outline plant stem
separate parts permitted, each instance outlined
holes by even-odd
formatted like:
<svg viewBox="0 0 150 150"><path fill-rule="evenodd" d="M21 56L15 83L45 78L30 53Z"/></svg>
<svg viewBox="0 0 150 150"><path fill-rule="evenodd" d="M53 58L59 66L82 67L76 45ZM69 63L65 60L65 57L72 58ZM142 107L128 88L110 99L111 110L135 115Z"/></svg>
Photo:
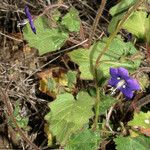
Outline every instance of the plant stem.
<svg viewBox="0 0 150 150"><path fill-rule="evenodd" d="M124 23L126 21L133 11L137 9L137 7L145 0L138 0L132 8L130 9L129 10L125 16L123 18L118 25L116 29L110 36L108 39L108 40L105 46L102 51L97 58L95 65L95 69L97 69L98 66L101 58L105 53L108 49L108 48L110 45L112 41L115 37L122 27L122 26Z"/></svg>
<svg viewBox="0 0 150 150"><path fill-rule="evenodd" d="M99 109L100 105L100 87L98 85L98 81L97 68L99 64L101 58L105 53L108 49L108 48L110 45L112 41L115 37L119 31L122 27L122 26L124 23L134 10L136 10L139 5L144 1L142 0L138 0L134 6L130 9L129 10L125 16L123 18L118 25L116 30L112 33L108 39L108 40L104 48L97 58L94 68L94 76L96 83L96 93L95 110L95 117L94 122L92 128L94 130L96 130L98 126ZM99 11L96 17L93 25L93 29L89 41L91 45L91 43L92 37L94 33L94 31L95 31L100 17L103 10L102 8L105 6L105 2L107 1L103 0L102 0L103 4L103 6L100 6Z"/></svg>
<svg viewBox="0 0 150 150"><path fill-rule="evenodd" d="M96 70L93 68L94 66L92 62L91 61L92 70L90 70L94 72L93 75L93 76L95 80L96 93L95 108L95 115L94 122L92 128L94 130L96 130L98 126L97 123L98 125L99 110L100 94L100 89L98 85L97 76L97 70ZM97 26L99 22L99 18L100 19L106 3L106 0L102 0L101 4L99 8L93 24L91 30L89 37L89 43L88 47L92 46L91 45L93 36L96 30Z"/></svg>
<svg viewBox="0 0 150 150"><path fill-rule="evenodd" d="M93 24L91 30L89 37L89 43L88 47L92 46L91 45L93 36L96 30L97 26L99 22L99 18L100 19L106 3L106 0L102 0L101 4L98 10L98 12L95 19Z"/></svg>
<svg viewBox="0 0 150 150"><path fill-rule="evenodd" d="M92 128L94 131L98 128L98 123L99 113L100 99L100 88L96 83L96 94L95 107L95 115L94 122Z"/></svg>

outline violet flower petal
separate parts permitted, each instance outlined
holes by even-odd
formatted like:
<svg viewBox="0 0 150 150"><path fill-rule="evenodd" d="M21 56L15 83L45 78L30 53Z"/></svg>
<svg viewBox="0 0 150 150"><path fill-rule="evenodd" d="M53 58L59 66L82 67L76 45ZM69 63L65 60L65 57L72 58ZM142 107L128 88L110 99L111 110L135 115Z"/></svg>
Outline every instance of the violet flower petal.
<svg viewBox="0 0 150 150"><path fill-rule="evenodd" d="M119 68L118 69L118 73L120 76L121 77L124 79L125 78L129 77L129 73L127 69L121 67Z"/></svg>
<svg viewBox="0 0 150 150"><path fill-rule="evenodd" d="M128 87L124 88L120 87L122 88L119 88L119 89L124 95L127 99L132 99L133 97L133 91L129 88Z"/></svg>
<svg viewBox="0 0 150 150"><path fill-rule="evenodd" d="M31 14L30 14L28 6L25 6L25 13L29 21L30 26L33 32L36 34L36 29L34 25L34 22L33 22Z"/></svg>
<svg viewBox="0 0 150 150"><path fill-rule="evenodd" d="M137 81L137 80L131 78L127 80L126 81L127 85L132 91L136 90L140 90L140 86L138 82Z"/></svg>
<svg viewBox="0 0 150 150"><path fill-rule="evenodd" d="M110 75L115 78L119 77L118 76L118 69L116 68L110 68Z"/></svg>
<svg viewBox="0 0 150 150"><path fill-rule="evenodd" d="M120 80L117 80L117 78L111 78L108 82L108 84L114 87L116 87L116 86Z"/></svg>
<svg viewBox="0 0 150 150"><path fill-rule="evenodd" d="M108 82L108 84L112 86L113 87L117 87L117 89L121 91L125 96L126 98L131 99L133 96L134 91L139 90L140 90L140 86L138 82L138 81L129 76L129 73L127 69L121 67L119 68L110 68L110 72L111 78ZM118 84L120 81L120 85Z"/></svg>

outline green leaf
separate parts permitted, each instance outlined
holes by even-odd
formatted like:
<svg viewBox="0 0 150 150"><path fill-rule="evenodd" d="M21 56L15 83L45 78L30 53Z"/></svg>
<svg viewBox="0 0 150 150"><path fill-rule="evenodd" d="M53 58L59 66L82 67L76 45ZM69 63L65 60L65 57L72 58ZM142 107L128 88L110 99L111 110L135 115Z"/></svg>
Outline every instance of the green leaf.
<svg viewBox="0 0 150 150"><path fill-rule="evenodd" d="M29 22L23 29L23 31L24 39L28 41L30 46L38 49L40 55L45 54L45 53L55 51L61 48L65 42L68 38L68 33L65 32L58 29L53 28L51 29L48 24L48 21L46 17L38 17L34 22L36 29L36 34L33 33L30 27Z"/></svg>
<svg viewBox="0 0 150 150"><path fill-rule="evenodd" d="M126 13L121 13L117 15L112 18L108 26L108 32L111 33L115 31L119 22L125 14Z"/></svg>
<svg viewBox="0 0 150 150"><path fill-rule="evenodd" d="M71 8L67 14L63 17L62 21L62 25L64 25L69 31L74 32L78 32L80 29L80 22L79 15L78 11L74 8Z"/></svg>
<svg viewBox="0 0 150 150"><path fill-rule="evenodd" d="M132 60L127 58L130 57L130 56L137 53L137 51L133 45L129 42L125 43L122 39L118 37L113 40L110 46L108 51L103 55L100 62L99 61L98 71L100 75L100 73L105 77L111 76L109 75L109 71L110 67L124 67L131 71L135 70L139 66L141 58L137 58L132 61ZM106 44L107 38L102 39L104 40L98 42L88 50L89 49L85 49L81 48L73 51L69 53L68 54L72 61L79 65L79 69L81 72L81 76L79 76L83 79L93 79L91 66L91 62L92 60L93 64L95 63L98 56L101 52Z"/></svg>
<svg viewBox="0 0 150 150"><path fill-rule="evenodd" d="M113 17L115 15L123 12L130 8L133 4L134 6L134 2L135 4L136 0L121 0L121 2L120 2L109 10L109 12Z"/></svg>
<svg viewBox="0 0 150 150"><path fill-rule="evenodd" d="M147 18L147 14L148 16L147 12L141 11L137 11L133 13L132 14L128 19L127 19L125 23L124 23L122 28L127 30L129 32L133 34L138 38L140 39L144 39L145 41L146 37L146 33L148 32L148 28L150 27L149 23L150 21L150 17Z"/></svg>
<svg viewBox="0 0 150 150"><path fill-rule="evenodd" d="M100 112L100 116L102 114L105 114L108 109L114 104L118 101L114 98L108 95L102 95L101 97L100 106L100 110L99 108Z"/></svg>
<svg viewBox="0 0 150 150"><path fill-rule="evenodd" d="M116 149L119 150L149 150L150 146L150 138L145 136L140 135L140 136L132 138L130 137L118 137L114 139L116 145Z"/></svg>
<svg viewBox="0 0 150 150"><path fill-rule="evenodd" d="M57 141L61 143L62 145L65 144L68 139L71 135L73 133L74 133L79 130L86 124L88 123L90 118L93 116L93 112L92 110L94 102L93 98L89 96L89 94L85 92L79 92L75 100L74 98L71 94L67 93L66 93L59 95L58 95L57 99L49 104L49 106L51 110L45 117L50 126L49 125L50 130L54 136L56 136Z"/></svg>
<svg viewBox="0 0 150 150"><path fill-rule="evenodd" d="M68 85L69 88L74 88L74 85L75 87L77 77L75 76L77 76L77 72L69 70L67 73Z"/></svg>
<svg viewBox="0 0 150 150"><path fill-rule="evenodd" d="M146 31L145 36L146 40L148 43L149 45L150 43L150 33L149 35L150 31L150 14L146 19L146 21L145 26L146 24L145 31Z"/></svg>
<svg viewBox="0 0 150 150"><path fill-rule="evenodd" d="M72 136L71 137L68 142L65 148L63 149L68 150L96 150L98 149L101 138L100 139L100 134L87 129L83 131L76 134Z"/></svg>
<svg viewBox="0 0 150 150"><path fill-rule="evenodd" d="M136 126L144 128L150 128L150 111L146 113L142 112L133 114L135 115L134 116L133 120L129 121L128 124L128 125L132 126Z"/></svg>

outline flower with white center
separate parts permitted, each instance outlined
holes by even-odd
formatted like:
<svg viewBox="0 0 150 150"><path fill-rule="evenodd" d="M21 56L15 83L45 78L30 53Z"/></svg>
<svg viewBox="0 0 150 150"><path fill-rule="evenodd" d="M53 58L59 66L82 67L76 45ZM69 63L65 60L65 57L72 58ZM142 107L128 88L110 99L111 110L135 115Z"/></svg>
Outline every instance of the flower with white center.
<svg viewBox="0 0 150 150"><path fill-rule="evenodd" d="M113 94L116 90L116 89L120 90L125 96L128 99L132 99L133 95L133 92L137 90L140 90L140 86L137 80L132 78L133 77L130 77L127 69L121 67L119 68L110 68L110 72L111 78L108 82L108 84L115 88L113 91Z"/></svg>

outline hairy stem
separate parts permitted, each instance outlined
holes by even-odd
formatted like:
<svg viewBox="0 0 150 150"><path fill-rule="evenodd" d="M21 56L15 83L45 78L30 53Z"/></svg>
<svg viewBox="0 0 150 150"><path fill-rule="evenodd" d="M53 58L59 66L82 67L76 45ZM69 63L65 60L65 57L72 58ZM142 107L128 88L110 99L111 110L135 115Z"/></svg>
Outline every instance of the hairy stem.
<svg viewBox="0 0 150 150"><path fill-rule="evenodd" d="M97 84L96 89L96 95L95 108L95 115L94 122L92 128L94 130L96 130L98 127L98 122L99 114L100 100L100 88Z"/></svg>
<svg viewBox="0 0 150 150"><path fill-rule="evenodd" d="M97 70L96 70L93 68L94 66L92 62L91 61L92 70L94 79L95 79L96 94L95 107L95 115L94 122L92 128L94 130L96 130L98 126L99 109L100 95L100 89L98 85L97 76ZM99 8L96 16L92 27L91 30L89 37L89 43L88 47L90 47L92 42L92 39L96 30L97 26L99 22L99 18L100 19L106 3L106 0L102 0L101 4Z"/></svg>
<svg viewBox="0 0 150 150"><path fill-rule="evenodd" d="M100 19L106 3L106 0L102 0L102 1L97 14L93 24L91 30L89 37L89 48L91 45L93 36L96 30L97 26L99 22L99 18Z"/></svg>

